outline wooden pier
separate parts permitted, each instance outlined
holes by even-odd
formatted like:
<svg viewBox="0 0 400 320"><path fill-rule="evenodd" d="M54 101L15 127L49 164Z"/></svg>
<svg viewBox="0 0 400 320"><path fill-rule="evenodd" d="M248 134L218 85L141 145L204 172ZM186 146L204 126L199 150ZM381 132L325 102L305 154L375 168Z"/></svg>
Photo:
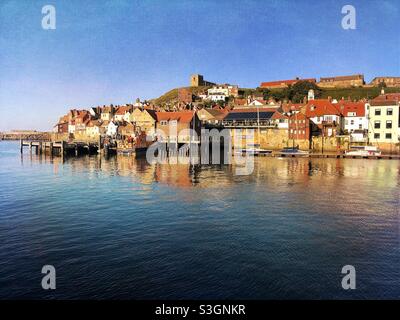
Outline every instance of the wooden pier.
<svg viewBox="0 0 400 320"><path fill-rule="evenodd" d="M53 141L30 141L20 140L20 152L23 153L24 147L29 147L31 153L33 149L36 154L44 154L48 153L52 156L55 155L59 155L63 156L66 155L73 155L78 156L82 154L88 154L93 153L100 152L99 145L100 147L100 143L80 142ZM109 150L107 147L107 153Z"/></svg>

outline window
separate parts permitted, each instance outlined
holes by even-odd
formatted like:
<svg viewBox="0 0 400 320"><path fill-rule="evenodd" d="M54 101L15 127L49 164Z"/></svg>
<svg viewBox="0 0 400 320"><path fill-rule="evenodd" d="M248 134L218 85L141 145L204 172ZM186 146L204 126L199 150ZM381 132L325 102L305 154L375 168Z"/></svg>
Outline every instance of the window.
<svg viewBox="0 0 400 320"><path fill-rule="evenodd" d="M388 108L387 111L387 115L389 116L393 115L393 109L392 108Z"/></svg>
<svg viewBox="0 0 400 320"><path fill-rule="evenodd" d="M375 121L374 124L374 128L376 129L380 129L380 121Z"/></svg>
<svg viewBox="0 0 400 320"><path fill-rule="evenodd" d="M374 135L374 139L379 139L380 138L380 134L379 133L375 133Z"/></svg>
<svg viewBox="0 0 400 320"><path fill-rule="evenodd" d="M354 125L354 120L351 120L351 125Z"/></svg>
<svg viewBox="0 0 400 320"><path fill-rule="evenodd" d="M362 129L362 124L359 124L359 129Z"/></svg>
<svg viewBox="0 0 400 320"><path fill-rule="evenodd" d="M392 121L391 120L387 120L386 123L386 127L387 129L391 129L392 127Z"/></svg>
<svg viewBox="0 0 400 320"><path fill-rule="evenodd" d="M177 125L177 120L171 120L170 123L172 125Z"/></svg>
<svg viewBox="0 0 400 320"><path fill-rule="evenodd" d="M165 120L161 120L160 123L162 125L167 125L168 123L169 122Z"/></svg>
<svg viewBox="0 0 400 320"><path fill-rule="evenodd" d="M386 139L392 139L392 134L390 133L386 133L385 136Z"/></svg>
<svg viewBox="0 0 400 320"><path fill-rule="evenodd" d="M380 116L381 114L381 109L375 109L375 116Z"/></svg>

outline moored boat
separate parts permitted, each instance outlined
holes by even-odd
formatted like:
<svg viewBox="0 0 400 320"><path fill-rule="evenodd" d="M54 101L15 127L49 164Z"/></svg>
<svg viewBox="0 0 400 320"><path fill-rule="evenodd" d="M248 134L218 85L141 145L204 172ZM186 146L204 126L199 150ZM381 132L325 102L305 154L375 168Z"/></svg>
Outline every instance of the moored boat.
<svg viewBox="0 0 400 320"><path fill-rule="evenodd" d="M309 151L305 151L301 150L297 147L286 147L281 150L280 151L279 153L283 155L298 155L298 156L302 155L306 156L309 155Z"/></svg>
<svg viewBox="0 0 400 320"><path fill-rule="evenodd" d="M241 150L242 153L256 155L264 155L271 154L272 152L272 150L264 149L260 147L260 144L248 144L245 148Z"/></svg>
<svg viewBox="0 0 400 320"><path fill-rule="evenodd" d="M349 148L351 149L345 151L345 155L354 156L381 156L381 151L375 146L353 146Z"/></svg>

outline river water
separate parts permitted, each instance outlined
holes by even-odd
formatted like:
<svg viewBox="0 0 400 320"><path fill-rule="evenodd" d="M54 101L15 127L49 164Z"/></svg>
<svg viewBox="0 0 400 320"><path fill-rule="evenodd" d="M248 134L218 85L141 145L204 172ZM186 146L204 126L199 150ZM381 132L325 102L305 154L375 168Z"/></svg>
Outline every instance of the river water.
<svg viewBox="0 0 400 320"><path fill-rule="evenodd" d="M55 157L31 155L26 151L21 157L18 143L2 141L0 145L0 299L43 298L68 299L101 298L134 299L306 299L400 298L400 246L399 228L400 162L396 160L255 158L254 173L246 176L235 175L234 165L206 165L196 166L167 164L149 165L146 160L125 156L117 156L106 159L97 155L63 159ZM42 290L42 265L53 265L56 269L56 290ZM347 264L356 268L356 290L343 290L341 269Z"/></svg>

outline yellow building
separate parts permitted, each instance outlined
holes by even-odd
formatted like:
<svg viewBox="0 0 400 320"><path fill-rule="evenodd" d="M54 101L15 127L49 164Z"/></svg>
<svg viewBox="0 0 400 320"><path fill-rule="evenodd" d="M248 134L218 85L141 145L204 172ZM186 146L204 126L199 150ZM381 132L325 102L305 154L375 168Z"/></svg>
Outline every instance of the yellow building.
<svg viewBox="0 0 400 320"><path fill-rule="evenodd" d="M400 94L382 94L367 104L369 121L368 134L369 142L378 146L385 151L395 151L396 145L399 141L400 137L400 123L399 119L400 113Z"/></svg>
<svg viewBox="0 0 400 320"><path fill-rule="evenodd" d="M146 135L153 135L155 131L156 125L156 114L154 110L136 108L134 111L129 114L129 122L133 123L139 130L146 133Z"/></svg>

